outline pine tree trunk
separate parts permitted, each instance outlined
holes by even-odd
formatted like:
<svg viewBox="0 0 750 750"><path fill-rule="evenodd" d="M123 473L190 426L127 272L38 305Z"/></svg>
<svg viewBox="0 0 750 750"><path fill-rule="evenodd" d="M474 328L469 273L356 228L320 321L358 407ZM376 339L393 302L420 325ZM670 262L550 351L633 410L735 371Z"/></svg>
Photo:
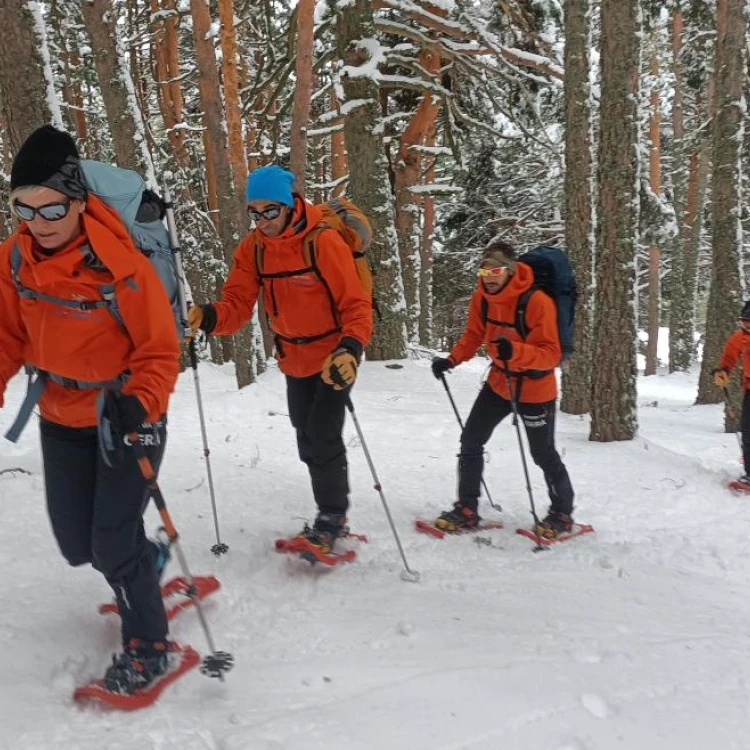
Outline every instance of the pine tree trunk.
<svg viewBox="0 0 750 750"><path fill-rule="evenodd" d="M742 245L740 217L742 144L744 136L744 114L743 85L745 73L745 19L743 11L744 0L718 0L716 17L717 25L714 76L715 113L713 137L712 206L712 250L711 283L707 311L706 334L698 392L697 403L716 403L722 400L722 394L713 384L712 370L719 358L726 339L735 328L740 308L740 256ZM726 414L725 422L729 427L730 419Z"/></svg>
<svg viewBox="0 0 750 750"><path fill-rule="evenodd" d="M423 216L419 288L420 304L419 329L419 341L424 345L429 347L432 343L433 280L433 252L435 228L435 198L430 195L425 195L422 200ZM436 157L430 156L429 166L425 174L425 184L429 185L434 183ZM426 145L431 148L435 146L436 124L434 121L426 140Z"/></svg>
<svg viewBox="0 0 750 750"><path fill-rule="evenodd" d="M7 138L12 154L16 153L28 135L37 128L56 119L50 108L50 98L39 41L39 31L36 26L37 20L29 9L26 0L1 0L0 5L0 26L3 30L3 38L0 44L0 100L4 121L3 141Z"/></svg>
<svg viewBox="0 0 750 750"><path fill-rule="evenodd" d="M345 111L345 140L348 163L353 167L349 170L348 194L365 212L373 225L374 239L368 254L374 271L375 295L380 313L368 351L368 357L375 360L403 358L406 352L405 303L397 240L391 204L391 192L383 142L383 131L378 84L371 76L363 74L362 67L371 63L371 53L363 41L375 37L371 0L354 0L338 8L338 50L345 66L341 71L342 83L346 100L342 106Z"/></svg>
<svg viewBox="0 0 750 750"><path fill-rule="evenodd" d="M116 14L111 0L89 0L80 4L86 27L92 46L96 68L118 166L135 170L146 176L153 176L153 168L146 147L140 112L136 113L137 104L129 71L123 68L119 53L116 24Z"/></svg>
<svg viewBox="0 0 750 750"><path fill-rule="evenodd" d="M601 0L601 78L598 216L596 269L597 291L593 351L591 439L602 442L633 439L637 429L636 392L636 324L634 312L635 277L634 264L638 233L639 175L637 152L641 20L639 0Z"/></svg>
<svg viewBox="0 0 750 750"><path fill-rule="evenodd" d="M313 93L313 75L312 68L315 0L299 0L296 10L297 19L296 78L292 108L292 117L290 133L290 170L296 175L295 190L305 196L307 162L307 129L310 117L312 91Z"/></svg>
<svg viewBox="0 0 750 750"><path fill-rule="evenodd" d="M648 337L644 372L646 376L656 374L658 358L658 343L660 316L660 249L653 243L649 251L648 300ZM650 97L650 120L649 124L650 144L649 162L650 176L650 187L653 194L660 197L661 191L661 173L660 122L659 94L656 85L659 73L659 65L657 55L653 53L650 66L654 82Z"/></svg>
<svg viewBox="0 0 750 750"><path fill-rule="evenodd" d="M590 412L593 308L594 304L593 281L591 143L591 106L589 76L589 50L591 43L591 0L567 0L565 11L565 237L567 252L574 269L579 294L575 315L575 355L563 366L561 411L572 414L583 414Z"/></svg>

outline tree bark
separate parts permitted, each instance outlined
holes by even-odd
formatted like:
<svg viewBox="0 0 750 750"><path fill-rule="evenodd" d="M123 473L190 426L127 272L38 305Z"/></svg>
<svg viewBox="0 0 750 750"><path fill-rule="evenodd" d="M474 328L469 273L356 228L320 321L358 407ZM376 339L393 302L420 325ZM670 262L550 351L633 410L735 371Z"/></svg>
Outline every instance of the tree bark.
<svg viewBox="0 0 750 750"><path fill-rule="evenodd" d="M740 163L744 133L743 83L745 74L745 19L742 0L718 0L716 16L717 37L715 50L714 83L715 109L713 141L712 201L711 205L712 227L712 249L711 284L708 302L705 343L698 389L697 404L716 403L722 400L722 394L713 384L712 370L716 365L726 339L733 332L740 307L740 260L742 237L740 220L741 180ZM737 428L727 413L724 420L728 430Z"/></svg>
<svg viewBox="0 0 750 750"><path fill-rule="evenodd" d="M116 15L111 0L89 0L80 4L85 24L92 45L93 53L116 159L118 166L135 170L153 179L153 167L146 147L144 131L140 111L136 112L137 104L129 71L123 68L119 53L116 25Z"/></svg>
<svg viewBox="0 0 750 750"><path fill-rule="evenodd" d="M589 51L591 44L591 0L568 0L565 9L565 189L565 239L568 256L574 269L579 294L575 315L575 355L563 366L561 411L572 414L584 414L590 411L593 312L594 305L593 282L591 143L591 112Z"/></svg>
<svg viewBox="0 0 750 750"><path fill-rule="evenodd" d="M635 277L634 270L638 231L639 166L637 157L640 37L641 29L639 0L601 0L601 76L598 215L597 246L597 303L595 317L592 389L592 414L590 439L603 442L632 439L637 431L636 388L636 324L634 311Z"/></svg>
<svg viewBox="0 0 750 750"><path fill-rule="evenodd" d="M354 0L338 8L337 42L339 54L344 62L341 77L346 100L342 106L345 117L345 141L349 167L348 194L366 213L373 226L374 240L368 252L374 274L375 295L380 313L368 351L369 359L402 359L406 353L405 302L397 239L391 205L391 191L383 141L383 128L379 102L379 87L376 79L368 69L372 55L363 41L374 38L373 12L370 0Z"/></svg>
<svg viewBox="0 0 750 750"><path fill-rule="evenodd" d="M290 169L295 175L296 179L294 189L304 196L305 191L307 164L307 129L310 117L313 86L313 71L312 73L315 0L299 0L296 10L297 20L296 77L292 109L292 117L290 133Z"/></svg>
<svg viewBox="0 0 750 750"><path fill-rule="evenodd" d="M3 141L7 139L12 153L15 154L32 131L56 119L52 110L54 99L50 94L50 87L45 75L44 64L39 42L39 31L36 25L37 21L26 0L3 0L0 4L0 26L3 30L3 39L0 45L0 103L4 120Z"/></svg>
<svg viewBox="0 0 750 750"><path fill-rule="evenodd" d="M660 248L653 243L649 251L648 300L648 336L646 352L644 375L652 375L656 374L658 360L658 345L660 314ZM659 65L658 58L654 52L651 57L650 68L653 79L653 85L650 97L650 120L649 124L650 146L649 158L650 186L652 193L659 198L661 194L661 168L660 125L661 119L659 103L659 95L656 83L659 73Z"/></svg>

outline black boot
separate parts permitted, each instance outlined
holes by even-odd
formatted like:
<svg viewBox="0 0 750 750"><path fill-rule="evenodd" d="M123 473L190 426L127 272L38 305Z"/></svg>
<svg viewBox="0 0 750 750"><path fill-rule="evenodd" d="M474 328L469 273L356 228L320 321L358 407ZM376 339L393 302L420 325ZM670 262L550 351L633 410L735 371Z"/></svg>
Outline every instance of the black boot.
<svg viewBox="0 0 750 750"><path fill-rule="evenodd" d="M535 532L538 536L549 539L556 539L560 534L571 532L573 527L573 520L571 515L550 509L546 517L536 525Z"/></svg>
<svg viewBox="0 0 750 750"><path fill-rule="evenodd" d="M442 513L434 523L437 528L447 532L452 533L467 529L475 528L480 523L481 519L476 509L458 502L456 502L451 510Z"/></svg>
<svg viewBox="0 0 750 750"><path fill-rule="evenodd" d="M112 692L122 694L132 694L137 691L148 687L154 680L167 672L169 667L168 655L170 643L166 641L159 641L147 642L133 637L127 644L122 654L113 656L112 665L107 669L103 681L104 688Z"/></svg>
<svg viewBox="0 0 750 750"><path fill-rule="evenodd" d="M329 554L332 550L337 539L346 535L348 531L346 524L347 519L344 513L329 513L319 512L312 527L306 524L299 536L304 538L316 547L324 554Z"/></svg>

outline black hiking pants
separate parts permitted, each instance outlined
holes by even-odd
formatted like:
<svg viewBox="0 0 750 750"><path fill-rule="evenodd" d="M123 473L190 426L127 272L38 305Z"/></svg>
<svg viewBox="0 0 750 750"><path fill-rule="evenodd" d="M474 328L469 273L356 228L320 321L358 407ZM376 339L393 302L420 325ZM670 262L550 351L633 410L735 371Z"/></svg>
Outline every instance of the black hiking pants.
<svg viewBox="0 0 750 750"><path fill-rule="evenodd" d="M743 401L741 419L741 431L742 439L743 461L746 475L750 476L750 390L746 390L744 394Z"/></svg>
<svg viewBox="0 0 750 750"><path fill-rule="evenodd" d="M342 435L345 418L346 402L350 389L339 391L324 383L319 375L300 378L287 376L287 396L290 420L296 431L299 457L308 467L315 501L320 512L327 513L346 513L349 503L348 462Z"/></svg>
<svg viewBox="0 0 750 750"><path fill-rule="evenodd" d="M148 501L147 488L130 446L125 447L121 463L112 469L103 461L98 444L97 427L72 428L41 420L41 440L48 511L54 534L63 555L70 565L77 566L89 563L104 575L115 594L121 617L123 644L134 637L150 641L163 640L167 637L168 627L156 569L157 547L145 537L142 517ZM139 429L146 454L156 470L161 462L166 442L166 428L163 420L156 425Z"/></svg>
<svg viewBox="0 0 750 750"><path fill-rule="evenodd" d="M461 436L461 448L458 465L458 496L461 503L474 509L478 507L481 481L484 465L484 448L496 426L512 412L511 402L494 392L489 385L485 384L473 406ZM571 515L573 510L574 494L568 473L555 446L554 435L556 407L555 401L543 403L518 403L518 411L524 425L532 459L543 471L551 504L551 510Z"/></svg>

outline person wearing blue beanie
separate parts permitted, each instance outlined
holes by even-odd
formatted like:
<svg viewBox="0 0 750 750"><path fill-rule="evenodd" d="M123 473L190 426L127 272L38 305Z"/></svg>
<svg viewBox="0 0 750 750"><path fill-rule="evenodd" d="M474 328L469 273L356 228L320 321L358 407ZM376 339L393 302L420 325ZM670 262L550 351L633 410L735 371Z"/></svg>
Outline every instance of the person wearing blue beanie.
<svg viewBox="0 0 750 750"><path fill-rule="evenodd" d="M294 174L276 165L271 165L256 169L248 176L246 190L246 198L248 202L259 201L273 201L291 207L295 206L292 188L296 178Z"/></svg>
<svg viewBox="0 0 750 750"><path fill-rule="evenodd" d="M193 333L231 335L251 319L260 295L274 337L276 358L285 377L289 418L296 432L299 458L308 466L317 516L293 541L293 551L330 564L340 560L333 551L335 543L346 535L349 503L348 464L343 432L348 395L356 379L360 357L372 334L372 305L370 296L360 280L351 249L343 237L324 217L323 206L312 204L293 191L295 174L273 164L251 172L246 185L247 215L255 226L234 252L232 268L217 301L191 307L187 319Z"/></svg>

